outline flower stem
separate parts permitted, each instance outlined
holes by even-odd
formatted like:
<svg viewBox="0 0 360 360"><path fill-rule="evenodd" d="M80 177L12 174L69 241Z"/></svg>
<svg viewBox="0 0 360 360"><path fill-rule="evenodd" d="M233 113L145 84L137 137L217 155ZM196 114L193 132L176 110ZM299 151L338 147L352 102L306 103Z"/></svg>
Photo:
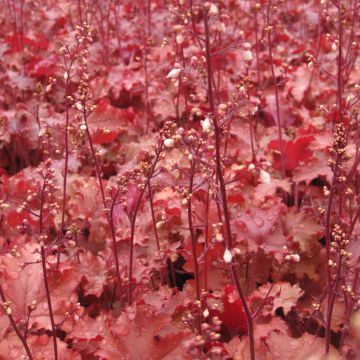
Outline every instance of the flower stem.
<svg viewBox="0 0 360 360"><path fill-rule="evenodd" d="M210 108L213 118L214 133L215 137L216 168L216 172L219 182L221 196L222 206L224 217L226 234L225 241L226 246L230 249L233 247L231 232L230 218L227 201L225 183L222 170L221 149L221 131L216 117L214 100L213 96L212 79L212 71L210 45L210 34L208 20L208 14L204 13L205 33L205 45L206 55L207 75L208 97ZM251 360L255 360L255 350L254 337L253 320L247 302L244 291L239 280L235 266L231 266L230 268L233 281L238 291L247 320Z"/></svg>
<svg viewBox="0 0 360 360"><path fill-rule="evenodd" d="M271 34L272 32L272 27L270 24L271 4L271 0L269 0L268 3L266 18L267 18L267 27L268 49L269 59L275 94L276 112L278 132L278 138L280 145L281 167L282 176L285 177L286 175L285 171L285 167L284 146L282 138L282 124L280 112L280 103L278 87L276 77L274 65L272 48L273 46Z"/></svg>
<svg viewBox="0 0 360 360"><path fill-rule="evenodd" d="M26 339L21 333L18 327L17 326L15 321L11 313L6 313L13 328L22 344L24 348L29 359L30 360L34 359L33 358L29 347L27 343ZM7 301L2 287L0 283L0 297L2 302L4 303Z"/></svg>

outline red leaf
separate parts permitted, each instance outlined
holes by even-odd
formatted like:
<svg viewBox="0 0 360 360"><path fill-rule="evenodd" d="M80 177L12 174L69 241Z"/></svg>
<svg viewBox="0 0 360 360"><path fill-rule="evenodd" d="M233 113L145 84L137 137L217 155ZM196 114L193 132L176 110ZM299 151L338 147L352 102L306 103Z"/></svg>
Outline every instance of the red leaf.
<svg viewBox="0 0 360 360"><path fill-rule="evenodd" d="M247 325L246 318L242 304L240 299L237 294L235 287L232 285L227 285L224 289L223 302L224 300L224 310L219 316L223 323L230 331L237 332L245 332L247 329Z"/></svg>
<svg viewBox="0 0 360 360"><path fill-rule="evenodd" d="M54 55L50 55L50 56L44 59L40 58L35 58L27 64L27 69L29 72L31 76L38 78L48 77L52 76L56 73L58 60L56 56Z"/></svg>
<svg viewBox="0 0 360 360"><path fill-rule="evenodd" d="M34 360L46 360L54 358L53 339L45 334L43 335L31 335L26 339ZM24 348L16 334L13 332L0 342L0 360L21 359L27 358ZM59 359L64 360L81 360L80 354L71 349L69 349L67 344L59 339L57 339L58 351Z"/></svg>
<svg viewBox="0 0 360 360"><path fill-rule="evenodd" d="M105 98L99 102L94 112L89 116L88 123L92 137L93 142L96 144L102 144L109 143L115 140L118 135L126 131L128 124L133 122L135 115L134 111L131 108L127 109L119 109L112 106L107 98Z"/></svg>
<svg viewBox="0 0 360 360"><path fill-rule="evenodd" d="M272 253L280 260L282 256L281 252L283 246L289 244L285 236L280 222L282 214L284 214L286 207L277 200L268 199L268 203L260 208L254 208L248 209L235 219L233 226L235 231L238 235L238 241L243 242L247 242L249 251L257 252L260 248L266 253Z"/></svg>
<svg viewBox="0 0 360 360"><path fill-rule="evenodd" d="M311 158L313 152L307 148L311 142L315 139L313 136L306 136L293 141L283 141L284 158L285 166L285 170L289 171L293 171L299 166L301 162L305 161ZM274 150L278 151L274 154L274 168L280 171L281 167L280 142L279 140L273 140L269 143L268 148L270 150Z"/></svg>
<svg viewBox="0 0 360 360"><path fill-rule="evenodd" d="M223 325L232 333L245 333L247 330L247 322L245 314L240 298L239 298L235 288L233 285L226 285L223 290L223 294L221 298L224 305L218 310L209 308L209 313L211 317L218 316L222 322Z"/></svg>
<svg viewBox="0 0 360 360"><path fill-rule="evenodd" d="M96 354L97 358L109 360L121 359L126 353L126 358L143 360L148 359L158 360L163 359L181 346L182 340L188 336L184 331L173 324L169 315L157 312L154 307L143 304L138 304L137 306L123 313L116 320L110 315L101 314L97 319L86 318L82 319L69 337L73 339L75 349L88 351L89 344L93 352L97 347ZM106 346L104 346L102 339L106 338ZM84 325L87 329L84 333Z"/></svg>

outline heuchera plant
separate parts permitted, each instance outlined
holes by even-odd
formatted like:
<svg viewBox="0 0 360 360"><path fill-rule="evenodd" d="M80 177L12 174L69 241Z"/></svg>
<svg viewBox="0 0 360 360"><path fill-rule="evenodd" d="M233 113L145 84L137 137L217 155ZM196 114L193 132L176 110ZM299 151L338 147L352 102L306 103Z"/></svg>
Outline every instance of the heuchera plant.
<svg viewBox="0 0 360 360"><path fill-rule="evenodd" d="M109 360L248 359L253 360L360 359L360 226L360 133L358 116L360 99L359 60L360 49L359 0L211 0L57 0L5 0L0 3L0 77L0 360Z"/></svg>

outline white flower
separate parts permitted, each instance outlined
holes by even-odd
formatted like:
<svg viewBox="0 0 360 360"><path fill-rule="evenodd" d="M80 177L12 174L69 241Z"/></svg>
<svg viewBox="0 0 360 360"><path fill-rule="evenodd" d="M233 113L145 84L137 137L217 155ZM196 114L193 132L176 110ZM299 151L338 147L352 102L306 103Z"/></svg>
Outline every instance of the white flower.
<svg viewBox="0 0 360 360"><path fill-rule="evenodd" d="M203 317L206 318L209 316L209 310L206 308L203 312Z"/></svg>
<svg viewBox="0 0 360 360"><path fill-rule="evenodd" d="M298 254L294 254L290 255L292 261L297 262L301 261L300 260L300 255Z"/></svg>
<svg viewBox="0 0 360 360"><path fill-rule="evenodd" d="M75 107L76 105L77 110L82 111L83 109L83 107L81 103L80 102L76 102Z"/></svg>
<svg viewBox="0 0 360 360"><path fill-rule="evenodd" d="M178 78L182 70L179 68L175 68L173 69L167 74L167 78L174 79Z"/></svg>
<svg viewBox="0 0 360 360"><path fill-rule="evenodd" d="M224 261L226 264L230 264L232 260L233 257L231 252L230 250L226 248L223 256Z"/></svg>
<svg viewBox="0 0 360 360"><path fill-rule="evenodd" d="M331 47L333 51L337 51L338 47L336 43L333 43Z"/></svg>
<svg viewBox="0 0 360 360"><path fill-rule="evenodd" d="M181 33L176 36L176 40L177 44L181 44L183 43L185 39L183 35Z"/></svg>
<svg viewBox="0 0 360 360"><path fill-rule="evenodd" d="M353 99L354 101L354 96L352 95L348 95L350 96L347 96L346 100L348 103L352 101Z"/></svg>
<svg viewBox="0 0 360 360"><path fill-rule="evenodd" d="M217 29L219 32L223 32L224 33L226 29L226 27L224 23L220 22L217 24Z"/></svg>
<svg viewBox="0 0 360 360"><path fill-rule="evenodd" d="M39 137L41 137L45 135L46 133L46 128L41 128L38 134Z"/></svg>
<svg viewBox="0 0 360 360"><path fill-rule="evenodd" d="M253 55L251 51L249 50L244 50L242 56L243 56L243 60L246 61L252 61L253 57Z"/></svg>
<svg viewBox="0 0 360 360"><path fill-rule="evenodd" d="M271 177L269 173L261 169L260 170L260 178L262 182L266 184L270 184L271 182Z"/></svg>
<svg viewBox="0 0 360 360"><path fill-rule="evenodd" d="M6 209L10 207L11 206L7 203L0 203L0 208L2 209Z"/></svg>
<svg viewBox="0 0 360 360"><path fill-rule="evenodd" d="M224 239L222 234L218 232L215 236L215 240L218 242L223 242Z"/></svg>
<svg viewBox="0 0 360 360"><path fill-rule="evenodd" d="M83 131L85 131L87 128L86 124L81 124L80 126L80 130Z"/></svg>
<svg viewBox="0 0 360 360"><path fill-rule="evenodd" d="M192 56L190 60L190 64L191 66L195 66L198 62L198 57L196 56Z"/></svg>
<svg viewBox="0 0 360 360"><path fill-rule="evenodd" d="M50 92L52 88L52 84L48 84L46 87L45 91L46 93Z"/></svg>
<svg viewBox="0 0 360 360"><path fill-rule="evenodd" d="M215 4L211 4L210 6L209 13L212 15L217 15L219 12L218 8Z"/></svg>
<svg viewBox="0 0 360 360"><path fill-rule="evenodd" d="M172 138L168 138L164 140L164 146L167 148L173 148L175 144L175 142Z"/></svg>
<svg viewBox="0 0 360 360"><path fill-rule="evenodd" d="M211 125L212 125L210 120L208 117L206 118L202 121L201 122L201 126L203 131L206 132L210 130L211 129Z"/></svg>
<svg viewBox="0 0 360 360"><path fill-rule="evenodd" d="M256 106L251 107L250 110L252 115L254 115L258 110L258 106L254 105Z"/></svg>
<svg viewBox="0 0 360 360"><path fill-rule="evenodd" d="M160 220L162 221L158 221L156 224L156 229L158 230L162 228L164 226L165 222L166 221Z"/></svg>

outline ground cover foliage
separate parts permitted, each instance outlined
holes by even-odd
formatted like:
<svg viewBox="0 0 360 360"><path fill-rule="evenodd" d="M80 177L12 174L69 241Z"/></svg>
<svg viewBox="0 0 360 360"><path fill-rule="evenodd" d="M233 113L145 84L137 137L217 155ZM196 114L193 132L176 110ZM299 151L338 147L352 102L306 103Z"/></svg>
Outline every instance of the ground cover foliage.
<svg viewBox="0 0 360 360"><path fill-rule="evenodd" d="M148 360L165 359L292 359L360 359L359 228L359 70L359 0L285 0L140 0L1 0L0 17L0 275L0 359Z"/></svg>

